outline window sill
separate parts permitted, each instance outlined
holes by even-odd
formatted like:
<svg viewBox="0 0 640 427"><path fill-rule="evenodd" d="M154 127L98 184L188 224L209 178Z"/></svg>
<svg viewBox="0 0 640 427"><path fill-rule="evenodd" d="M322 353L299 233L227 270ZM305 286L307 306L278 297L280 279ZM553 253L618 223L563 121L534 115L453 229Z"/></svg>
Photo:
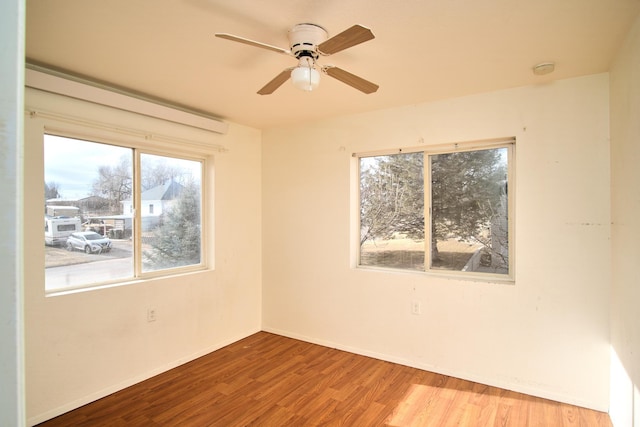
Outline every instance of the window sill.
<svg viewBox="0 0 640 427"><path fill-rule="evenodd" d="M403 269L398 269L386 267L369 266L357 265L354 270L379 272L393 274L404 274L421 276L427 278L436 278L466 282L473 282L502 285L515 285L515 277L505 275L483 274L475 274L462 272L444 271L440 272L435 270L426 271Z"/></svg>

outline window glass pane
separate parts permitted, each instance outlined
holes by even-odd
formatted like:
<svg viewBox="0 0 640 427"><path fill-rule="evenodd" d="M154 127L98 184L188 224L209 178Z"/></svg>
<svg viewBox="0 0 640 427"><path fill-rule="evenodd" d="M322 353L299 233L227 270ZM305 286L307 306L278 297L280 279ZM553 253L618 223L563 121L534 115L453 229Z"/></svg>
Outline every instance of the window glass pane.
<svg viewBox="0 0 640 427"><path fill-rule="evenodd" d="M132 244L130 240L132 219L130 214L123 215L123 201L131 197L132 187L132 149L51 135L44 135L44 148L45 204L44 208L45 236L45 288L47 292L133 277L133 267Z"/></svg>
<svg viewBox="0 0 640 427"><path fill-rule="evenodd" d="M360 265L419 270L424 270L425 237L424 202L423 153L411 153L394 155L360 158L360 224L361 228L360 249Z"/></svg>
<svg viewBox="0 0 640 427"><path fill-rule="evenodd" d="M202 162L148 154L140 154L141 182L141 201L142 271L146 272L192 265L201 264L201 188Z"/></svg>
<svg viewBox="0 0 640 427"><path fill-rule="evenodd" d="M434 155L429 156L431 175L431 252L430 268L435 269L508 274L508 212L507 189L507 148L490 149Z"/></svg>

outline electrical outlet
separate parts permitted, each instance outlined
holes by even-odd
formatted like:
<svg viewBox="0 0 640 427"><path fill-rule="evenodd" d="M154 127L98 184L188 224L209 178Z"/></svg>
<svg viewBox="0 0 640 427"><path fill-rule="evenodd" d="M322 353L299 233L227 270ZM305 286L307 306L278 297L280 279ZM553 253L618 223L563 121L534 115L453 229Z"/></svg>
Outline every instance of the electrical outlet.
<svg viewBox="0 0 640 427"><path fill-rule="evenodd" d="M148 322L152 322L156 321L157 315L156 309L150 308L147 310L147 320Z"/></svg>
<svg viewBox="0 0 640 427"><path fill-rule="evenodd" d="M421 313L421 302L417 300L413 300L411 304L411 311L413 315L420 315Z"/></svg>

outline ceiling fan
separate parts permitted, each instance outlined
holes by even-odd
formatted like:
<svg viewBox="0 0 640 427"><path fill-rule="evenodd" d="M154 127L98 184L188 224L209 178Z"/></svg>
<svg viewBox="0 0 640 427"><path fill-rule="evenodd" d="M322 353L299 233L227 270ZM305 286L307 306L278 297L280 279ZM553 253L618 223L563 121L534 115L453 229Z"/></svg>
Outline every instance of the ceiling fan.
<svg viewBox="0 0 640 427"><path fill-rule="evenodd" d="M358 25L354 25L341 33L329 38L326 30L318 25L307 23L295 25L288 33L290 48L285 49L226 33L215 33L216 37L242 43L295 57L298 61L298 65L284 70L257 92L261 95L271 94L290 78L295 86L306 91L311 91L318 86L320 77L318 70L366 94L375 93L380 86L332 65L320 65L316 63L319 57L333 54L375 38L370 29Z"/></svg>

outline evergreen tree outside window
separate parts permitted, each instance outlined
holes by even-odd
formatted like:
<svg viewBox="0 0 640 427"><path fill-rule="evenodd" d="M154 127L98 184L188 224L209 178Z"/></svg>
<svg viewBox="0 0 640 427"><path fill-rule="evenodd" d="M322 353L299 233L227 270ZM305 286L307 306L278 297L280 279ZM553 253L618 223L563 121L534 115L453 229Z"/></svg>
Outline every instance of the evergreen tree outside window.
<svg viewBox="0 0 640 427"><path fill-rule="evenodd" d="M146 204L145 194L151 194L154 189L160 189L153 193L154 197L158 197L161 212L152 225L143 223L143 234L142 271L145 272L192 265L201 264L201 166L200 162L147 154L141 154L141 166L142 182L152 181L148 175L154 175L158 165L170 166L174 173L159 186L142 193L141 203ZM149 203L149 215L154 214L153 203Z"/></svg>
<svg viewBox="0 0 640 427"><path fill-rule="evenodd" d="M508 181L512 174L510 160L514 144L510 143L487 147L459 147L453 152L415 152L359 157L360 183L360 237L359 266L378 267L511 279L512 274L510 212Z"/></svg>

